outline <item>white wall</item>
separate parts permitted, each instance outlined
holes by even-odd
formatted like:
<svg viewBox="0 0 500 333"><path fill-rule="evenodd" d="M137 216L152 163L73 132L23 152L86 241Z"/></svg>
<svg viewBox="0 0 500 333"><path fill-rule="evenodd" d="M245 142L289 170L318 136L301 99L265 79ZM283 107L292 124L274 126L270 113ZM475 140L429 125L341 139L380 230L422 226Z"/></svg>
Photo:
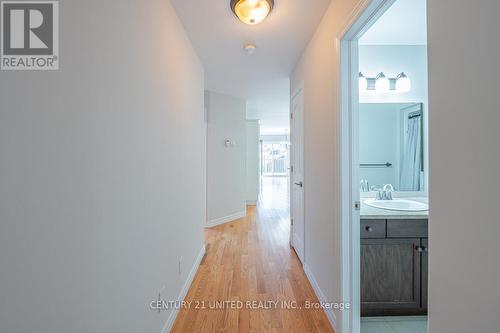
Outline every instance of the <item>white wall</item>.
<svg viewBox="0 0 500 333"><path fill-rule="evenodd" d="M260 142L259 144L260 136L260 125L259 120L247 120L246 125L246 197L246 204L256 204L258 199L260 188Z"/></svg>
<svg viewBox="0 0 500 333"><path fill-rule="evenodd" d="M291 77L291 91L295 91L303 82L304 114L304 176L306 237L305 242L305 260L307 267L314 276L318 286L328 301L341 301L340 221L339 142L339 87L338 83L339 71L339 53L335 40L344 28L348 19L359 2L354 0L346 0L332 2L313 37L303 54ZM337 327L341 328L342 312L335 312Z"/></svg>
<svg viewBox="0 0 500 333"><path fill-rule="evenodd" d="M488 0L472 2L465 0L428 1L429 46L430 126L430 252L429 333L465 332L499 332L498 316L500 312L500 290L498 286L500 279L500 268L498 264L498 248L500 229L498 206L498 199L500 160L499 148L500 136L500 98L498 80L500 73L500 46L498 42L498 14L500 10L500 1Z"/></svg>
<svg viewBox="0 0 500 333"><path fill-rule="evenodd" d="M162 299L176 300L203 246L203 229L205 217L205 181L203 151L205 144L203 133L203 69L169 1L159 0L140 2L133 0L63 1L60 7L60 70L39 72L1 72L0 77L0 258L1 273L0 294L0 331L12 333L37 332L160 332L171 312L159 313L149 310L149 305L163 287ZM182 256L182 273L178 274L178 258Z"/></svg>
<svg viewBox="0 0 500 333"><path fill-rule="evenodd" d="M211 226L245 216L246 212L246 106L245 100L213 92L206 92L206 106L208 114L207 141L207 224ZM226 139L233 141L235 146L226 147L224 143Z"/></svg>

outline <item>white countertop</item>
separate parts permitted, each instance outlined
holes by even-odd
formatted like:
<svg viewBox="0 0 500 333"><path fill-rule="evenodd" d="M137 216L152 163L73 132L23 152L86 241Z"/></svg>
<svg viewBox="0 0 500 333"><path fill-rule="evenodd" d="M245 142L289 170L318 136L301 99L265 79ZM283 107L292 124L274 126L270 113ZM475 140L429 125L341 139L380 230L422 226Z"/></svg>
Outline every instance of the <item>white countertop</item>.
<svg viewBox="0 0 500 333"><path fill-rule="evenodd" d="M364 201L373 198L361 198L361 206L360 215L361 219L423 219L428 218L429 212L427 211L397 211L381 209L370 206L364 203ZM403 199L407 199L428 204L428 197L406 197Z"/></svg>

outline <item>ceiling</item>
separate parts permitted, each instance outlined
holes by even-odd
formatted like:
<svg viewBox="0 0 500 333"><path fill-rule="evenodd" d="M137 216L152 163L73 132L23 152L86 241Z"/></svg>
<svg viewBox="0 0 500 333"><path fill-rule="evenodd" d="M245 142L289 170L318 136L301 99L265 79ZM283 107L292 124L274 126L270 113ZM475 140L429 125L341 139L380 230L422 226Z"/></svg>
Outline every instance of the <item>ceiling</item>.
<svg viewBox="0 0 500 333"><path fill-rule="evenodd" d="M426 0L397 0L369 30L360 38L359 43L363 45L427 45L426 30Z"/></svg>
<svg viewBox="0 0 500 333"><path fill-rule="evenodd" d="M275 0L275 7L267 19L255 26L249 26L240 22L231 11L228 0L171 0L174 7L188 34L205 69L206 89L242 98L247 100L247 119L261 119L262 132L267 134L282 133L288 127L289 97L289 77L295 65L329 5L330 0ZM257 44L257 51L252 55L247 55L243 50L244 44L249 42Z"/></svg>

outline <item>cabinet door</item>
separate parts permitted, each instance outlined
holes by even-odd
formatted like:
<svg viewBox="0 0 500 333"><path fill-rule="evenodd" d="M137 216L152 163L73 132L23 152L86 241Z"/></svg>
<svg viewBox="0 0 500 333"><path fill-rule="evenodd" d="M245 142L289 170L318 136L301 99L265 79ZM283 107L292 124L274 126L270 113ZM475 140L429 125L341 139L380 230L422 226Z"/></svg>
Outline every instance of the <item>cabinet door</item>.
<svg viewBox="0 0 500 333"><path fill-rule="evenodd" d="M421 293L422 303L422 309L425 313L426 312L428 308L428 239L422 239L422 246L423 250L422 255L422 289Z"/></svg>
<svg viewBox="0 0 500 333"><path fill-rule="evenodd" d="M420 280L421 274L420 245L420 238L416 239L361 239L361 313L364 317L368 315L415 314L421 313L421 299Z"/></svg>

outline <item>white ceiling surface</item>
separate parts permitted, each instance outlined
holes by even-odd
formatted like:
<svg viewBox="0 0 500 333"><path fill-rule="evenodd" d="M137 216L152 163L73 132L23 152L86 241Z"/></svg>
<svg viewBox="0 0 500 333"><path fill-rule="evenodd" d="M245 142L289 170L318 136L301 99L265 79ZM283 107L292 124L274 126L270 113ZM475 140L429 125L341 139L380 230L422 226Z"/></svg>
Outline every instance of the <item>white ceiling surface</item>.
<svg viewBox="0 0 500 333"><path fill-rule="evenodd" d="M427 45L426 26L426 0L397 0L369 30L360 38L359 43L363 45Z"/></svg>
<svg viewBox="0 0 500 333"><path fill-rule="evenodd" d="M295 65L321 19L331 0L275 0L275 7L268 18L258 25L252 26L243 24L235 17L230 8L230 0L171 0L205 68L206 89L246 99L248 119L260 119L262 131L267 134L280 133L289 127L288 115L289 111L289 77ZM244 43L253 42L258 46L254 55L246 55L243 50Z"/></svg>

